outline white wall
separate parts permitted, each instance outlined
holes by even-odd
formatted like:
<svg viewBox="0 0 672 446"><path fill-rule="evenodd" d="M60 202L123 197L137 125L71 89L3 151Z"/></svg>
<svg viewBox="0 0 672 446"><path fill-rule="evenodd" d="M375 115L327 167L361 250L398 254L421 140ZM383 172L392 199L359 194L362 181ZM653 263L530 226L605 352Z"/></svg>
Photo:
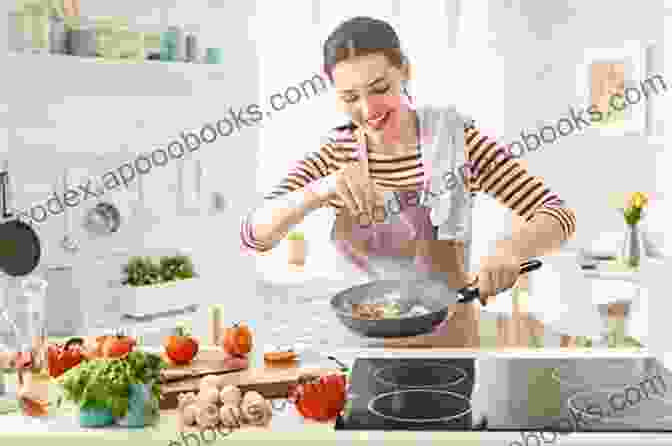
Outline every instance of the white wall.
<svg viewBox="0 0 672 446"><path fill-rule="evenodd" d="M662 44L664 39L663 28L664 5L662 1L644 2L640 4L599 1L586 2L562 0L552 2L518 1L491 3L491 14L501 18L493 24L498 54L505 58L505 70L493 75L505 78L505 96L506 137L510 140L517 139L522 129L534 130L542 123L553 123L568 115L568 106L585 104L583 93L577 84L576 66L582 62L585 48L619 48L628 40ZM637 190L653 192L662 187L661 178L657 177L654 166L663 146L660 139L634 136L602 136L587 134L564 137L525 158L532 172L543 177L576 210L578 219L577 244L587 244L602 231L622 231L622 219L607 203L611 192L631 192ZM653 72L661 72L663 51L659 50L654 57L652 68ZM667 74L668 85L672 85L672 75Z"/></svg>
<svg viewBox="0 0 672 446"><path fill-rule="evenodd" d="M130 23L154 30L177 24L198 35L200 47L223 47L225 62L220 66L152 63L139 65L105 64L62 57L37 57L15 56L2 59L4 90L2 109L7 109L0 124L0 135L8 137L7 145L0 143L3 158L9 161L10 172L16 191L15 204L20 210L46 200L55 188L62 191L65 169L69 184L76 185L85 177L116 168L124 161L134 159L136 154L167 146L181 131L195 129L228 116L230 106L236 109L259 102L256 36L249 34L248 20L254 15L254 3L227 4L203 0L175 1L93 1L82 2L81 14L90 17L127 17ZM231 275L226 282L231 288L254 279L254 265L244 264L239 258L238 216L248 209L254 197L258 128L248 127L205 146L183 161L172 161L142 177L144 196L139 195L137 180L127 191L106 194L105 198L120 206L125 220L118 234L105 238L91 238L80 226L84 213L97 203L92 199L73 209L69 215L74 238L80 243L80 251L72 255L58 245L66 232L66 218L54 215L36 228L44 246L40 268L55 268L47 273L52 278L50 316L57 333L80 324L75 314L80 308L102 308L111 295L106 282L120 278L120 266L128 256L172 252L183 249L191 253L199 275L221 286L223 274ZM223 192L230 206L227 212L211 216L212 192ZM217 286L209 294L188 297L203 303L223 298ZM142 204L157 218L150 220L137 217L132 210ZM194 177L199 177L198 161L202 168L200 196L196 196Z"/></svg>

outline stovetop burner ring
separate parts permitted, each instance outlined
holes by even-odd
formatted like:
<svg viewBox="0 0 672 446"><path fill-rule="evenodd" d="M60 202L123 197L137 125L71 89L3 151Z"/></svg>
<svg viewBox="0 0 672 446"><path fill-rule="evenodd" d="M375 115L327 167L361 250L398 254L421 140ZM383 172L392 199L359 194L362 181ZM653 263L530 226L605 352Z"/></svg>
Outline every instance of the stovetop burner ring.
<svg viewBox="0 0 672 446"><path fill-rule="evenodd" d="M380 375L386 371L397 369L404 369L409 368L398 365L383 367L376 370L373 374L374 379L380 383L386 385L393 387L400 387L414 389L431 388L451 386L455 386L463 382L468 377L468 373L463 369L458 367L437 363L423 363L422 365L423 369L431 368L448 369L459 372L462 375L450 382L444 383L433 383L425 385L414 385L400 384L396 382L392 382L381 377Z"/></svg>
<svg viewBox="0 0 672 446"><path fill-rule="evenodd" d="M368 408L369 412L383 418L398 422L419 423L446 422L462 418L472 412L472 409L470 401L467 397L458 393L448 391L438 390L408 389L406 390L401 390L380 394L373 398L368 404ZM466 401L469 406L467 409L457 414L445 417L433 418L424 418L420 419L414 418L401 418L384 414L374 408L375 402L383 398L406 393L413 393L433 393L451 396Z"/></svg>

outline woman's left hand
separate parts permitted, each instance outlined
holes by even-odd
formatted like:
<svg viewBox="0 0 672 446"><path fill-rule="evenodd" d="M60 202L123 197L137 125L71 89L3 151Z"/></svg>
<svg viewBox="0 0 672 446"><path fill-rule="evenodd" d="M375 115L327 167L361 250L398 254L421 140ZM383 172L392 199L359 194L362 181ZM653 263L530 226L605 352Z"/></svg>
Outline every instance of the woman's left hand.
<svg viewBox="0 0 672 446"><path fill-rule="evenodd" d="M494 254L481 259L481 265L478 274L478 280L477 285L480 290L481 301L486 303L488 298L494 296L498 293L513 287L520 276L520 265L522 260L513 254L507 249L500 249Z"/></svg>

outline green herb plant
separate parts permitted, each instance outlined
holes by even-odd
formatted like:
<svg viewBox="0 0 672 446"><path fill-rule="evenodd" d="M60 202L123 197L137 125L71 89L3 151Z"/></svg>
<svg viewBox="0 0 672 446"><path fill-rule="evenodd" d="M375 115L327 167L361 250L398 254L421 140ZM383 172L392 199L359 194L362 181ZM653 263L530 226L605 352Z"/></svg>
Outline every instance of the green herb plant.
<svg viewBox="0 0 672 446"><path fill-rule="evenodd" d="M150 257L132 257L123 269L124 277L121 284L137 287L145 286L182 280L197 277L193 264L188 256L182 255L174 256L162 256L157 263Z"/></svg>
<svg viewBox="0 0 672 446"><path fill-rule="evenodd" d="M123 358L107 359L101 358L85 361L65 373L60 381L64 391L64 397L78 405L80 409L110 409L114 417L124 417L128 410L130 384L152 384L151 393L156 402L161 398L159 379L161 370L168 366L159 355L144 352L133 351Z"/></svg>

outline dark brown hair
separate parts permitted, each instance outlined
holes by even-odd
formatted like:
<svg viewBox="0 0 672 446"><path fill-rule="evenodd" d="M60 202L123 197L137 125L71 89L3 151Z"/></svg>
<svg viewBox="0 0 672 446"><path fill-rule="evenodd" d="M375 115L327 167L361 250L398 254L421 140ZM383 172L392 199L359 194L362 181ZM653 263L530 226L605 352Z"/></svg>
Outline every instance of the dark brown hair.
<svg viewBox="0 0 672 446"><path fill-rule="evenodd" d="M353 57L377 53L381 53L385 55L390 63L399 69L407 60L402 51L399 38L391 25L384 21L368 17L359 16L348 20L340 24L330 35L324 44L323 48L324 64L323 69L333 84L333 68L338 63Z"/></svg>

